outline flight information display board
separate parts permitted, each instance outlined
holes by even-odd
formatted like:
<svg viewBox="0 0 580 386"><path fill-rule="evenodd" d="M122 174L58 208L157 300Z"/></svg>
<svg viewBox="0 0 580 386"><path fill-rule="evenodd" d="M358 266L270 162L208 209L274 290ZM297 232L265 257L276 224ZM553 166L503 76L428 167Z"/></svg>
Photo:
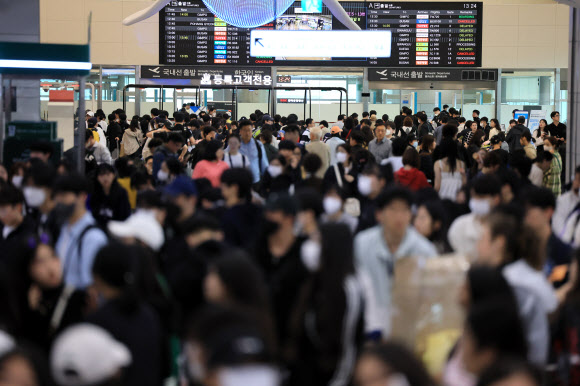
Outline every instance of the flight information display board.
<svg viewBox="0 0 580 386"><path fill-rule="evenodd" d="M315 58L283 57L250 57L250 30L231 26L213 15L200 0L173 1L161 10L159 27L160 39L160 64L175 65L222 65L241 66L264 65L287 66L426 67L481 67L482 27L482 2L341 2L348 15L364 30L390 30L392 34L392 54L390 58L343 58L338 51L335 56ZM321 12L303 12L300 1L296 1L279 19L256 29L283 30L346 30L345 26L336 19L324 5Z"/></svg>

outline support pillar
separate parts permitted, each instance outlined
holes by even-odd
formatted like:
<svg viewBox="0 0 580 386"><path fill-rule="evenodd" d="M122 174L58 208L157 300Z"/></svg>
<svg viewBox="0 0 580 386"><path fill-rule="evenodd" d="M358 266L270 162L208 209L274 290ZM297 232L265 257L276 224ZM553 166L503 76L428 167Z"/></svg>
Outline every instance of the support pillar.
<svg viewBox="0 0 580 386"><path fill-rule="evenodd" d="M580 128L580 8L570 7L570 43L568 73L568 119L567 123L566 168L569 172L575 170L575 166L580 163L580 135L578 135L578 128ZM566 182L570 180L570 176L568 174L565 178Z"/></svg>

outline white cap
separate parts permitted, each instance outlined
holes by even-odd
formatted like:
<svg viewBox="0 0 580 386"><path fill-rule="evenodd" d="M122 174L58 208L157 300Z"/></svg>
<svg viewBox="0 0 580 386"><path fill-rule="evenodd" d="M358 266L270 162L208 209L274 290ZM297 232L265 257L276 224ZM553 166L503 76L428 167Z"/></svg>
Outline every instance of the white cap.
<svg viewBox="0 0 580 386"><path fill-rule="evenodd" d="M108 228L111 234L117 237L134 237L147 245L155 251L157 251L163 246L164 240L164 234L162 226L157 221L152 213L149 213L140 211L131 216L123 222L117 221L109 221Z"/></svg>
<svg viewBox="0 0 580 386"><path fill-rule="evenodd" d="M117 341L105 330L100 327L85 323L81 323L66 329L56 340L53 346L51 356L51 365L52 373L57 383L62 386L82 386L95 384L106 380L114 376L121 369L131 364L131 354L125 345Z"/></svg>
<svg viewBox="0 0 580 386"><path fill-rule="evenodd" d="M89 111L86 112L86 116L94 117L95 113L94 115L94 112L89 110Z"/></svg>

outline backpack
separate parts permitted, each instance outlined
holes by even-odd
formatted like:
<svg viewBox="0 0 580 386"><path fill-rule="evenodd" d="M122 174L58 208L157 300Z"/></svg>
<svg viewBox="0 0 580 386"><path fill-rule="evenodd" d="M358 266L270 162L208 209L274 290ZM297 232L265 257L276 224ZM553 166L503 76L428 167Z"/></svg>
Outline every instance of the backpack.
<svg viewBox="0 0 580 386"><path fill-rule="evenodd" d="M76 240L77 246L76 245L77 251L77 255L80 261L83 257L81 253L85 235L91 230L96 229L102 230L98 225L94 224L89 224L82 230L80 234ZM63 274L66 274L67 270L67 266L66 263L63 269ZM77 266L80 270L81 265L79 260L79 264ZM67 258L69 257L68 255Z"/></svg>
<svg viewBox="0 0 580 386"><path fill-rule="evenodd" d="M263 173L262 169L262 165L261 161L262 157L262 149L260 145L260 143L257 139L253 138L254 141L257 148L258 154L258 163L260 176L260 178Z"/></svg>

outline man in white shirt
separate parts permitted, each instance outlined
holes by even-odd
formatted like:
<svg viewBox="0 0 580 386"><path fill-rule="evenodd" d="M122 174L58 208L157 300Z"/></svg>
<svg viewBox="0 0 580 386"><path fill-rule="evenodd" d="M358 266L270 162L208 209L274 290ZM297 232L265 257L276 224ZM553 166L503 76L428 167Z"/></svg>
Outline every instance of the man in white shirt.
<svg viewBox="0 0 580 386"><path fill-rule="evenodd" d="M341 114L338 116L337 123L336 121L335 126L340 127L338 128L342 130L344 127L344 122L346 118L347 117L343 114Z"/></svg>
<svg viewBox="0 0 580 386"><path fill-rule="evenodd" d="M355 264L359 275L363 280L365 296L365 328L366 332L374 335L378 334L385 338L389 336L391 328L391 289L395 264L398 260L409 257L420 258L429 258L437 256L437 251L433 244L410 226L412 217L412 193L406 189L399 187L391 187L380 194L376 201L376 216L379 221L379 225L360 232L356 237L354 241Z"/></svg>
<svg viewBox="0 0 580 386"><path fill-rule="evenodd" d="M571 190L558 197L555 211L552 220L552 228L555 234L559 236L563 229L567 218L580 201L580 197L579 193L580 187L580 165L575 169L575 174Z"/></svg>
<svg viewBox="0 0 580 386"><path fill-rule="evenodd" d="M452 224L449 230L448 235L449 242L456 253L463 254L474 259L477 255L477 243L480 237L482 228L481 219L485 216L496 206L500 204L501 200L501 184L499 180L495 175L489 174L485 174L475 179L472 184L471 197L469 204L471 213L458 217Z"/></svg>

